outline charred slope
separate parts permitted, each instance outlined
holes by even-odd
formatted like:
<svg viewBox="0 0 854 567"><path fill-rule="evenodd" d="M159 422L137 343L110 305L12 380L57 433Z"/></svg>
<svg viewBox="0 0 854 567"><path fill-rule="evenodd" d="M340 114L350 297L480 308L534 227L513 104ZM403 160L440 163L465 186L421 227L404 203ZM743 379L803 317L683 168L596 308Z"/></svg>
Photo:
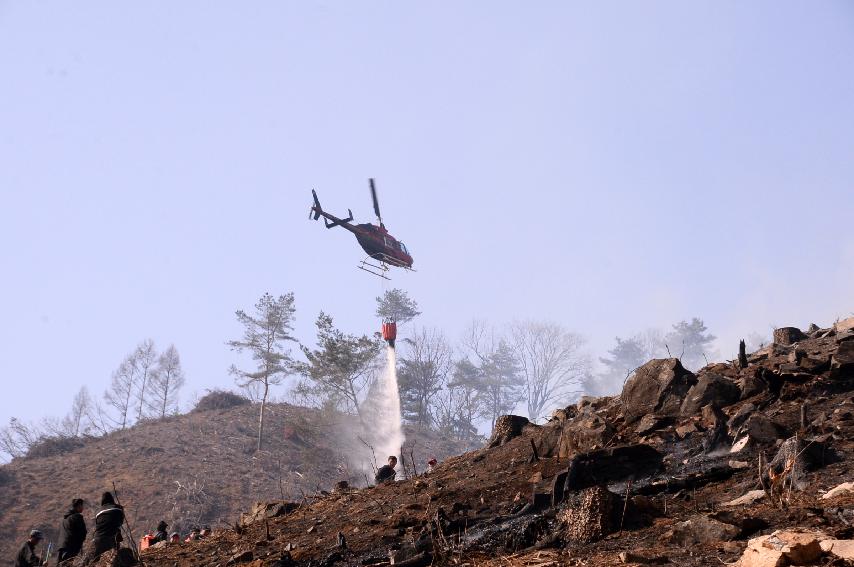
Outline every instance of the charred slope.
<svg viewBox="0 0 854 567"><path fill-rule="evenodd" d="M54 541L63 514L73 497L84 497L90 505L85 514L90 530L99 495L115 482L137 537L163 519L182 532L202 523L215 527L233 524L255 501L288 498L296 499L345 479L364 482L362 474L341 467L345 459L339 444L342 424L315 410L284 404L269 404L265 450L259 454L254 451L258 406L250 405L196 412L145 423L103 437L92 439L60 455L16 459L0 469L0 557L10 557L31 528L40 528ZM415 439L414 458L423 464L431 454L441 458L464 451L467 447L429 432L407 431L408 440Z"/></svg>
<svg viewBox="0 0 854 567"><path fill-rule="evenodd" d="M846 545L819 547L819 540L850 540L854 534L854 492L843 491L823 499L824 492L851 478L854 425L854 323L854 319L827 329L781 333L776 343L748 357L744 368L737 363L713 364L693 375L673 359L652 361L637 371L620 396L583 400L559 411L543 427L525 423L524 417L503 419L488 447L444 460L432 474L384 486L355 490L344 488L289 505L280 502L256 508L241 527L217 530L209 540L150 550L143 555L148 565L221 565L243 563L255 566L389 564L417 567L430 564L605 565L652 562L685 565L714 565L738 559L744 553L779 553L774 565L787 565L794 560L783 552L784 533L771 537L772 530L796 527L811 531L809 552L828 556Z"/></svg>

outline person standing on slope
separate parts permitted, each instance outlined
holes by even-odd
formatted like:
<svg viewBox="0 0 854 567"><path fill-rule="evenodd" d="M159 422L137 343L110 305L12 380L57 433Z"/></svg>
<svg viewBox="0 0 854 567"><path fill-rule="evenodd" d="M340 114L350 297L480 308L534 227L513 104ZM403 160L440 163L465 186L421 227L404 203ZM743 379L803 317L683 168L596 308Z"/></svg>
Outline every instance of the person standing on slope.
<svg viewBox="0 0 854 567"><path fill-rule="evenodd" d="M15 560L14 567L35 567L41 565L41 559L35 553L35 548L44 538L43 533L38 530L32 530L27 541L24 542L17 555Z"/></svg>
<svg viewBox="0 0 854 567"><path fill-rule="evenodd" d="M95 528L93 538L92 560L96 559L104 552L109 550L118 548L119 544L122 540L120 531L125 519L124 511L122 506L116 504L112 493L108 492L104 492L101 501L101 508L95 518Z"/></svg>
<svg viewBox="0 0 854 567"><path fill-rule="evenodd" d="M81 552L87 532L85 521L82 514L84 507L84 500L77 498L72 501L71 507L64 515L60 530L60 544L58 550L58 562L75 557Z"/></svg>

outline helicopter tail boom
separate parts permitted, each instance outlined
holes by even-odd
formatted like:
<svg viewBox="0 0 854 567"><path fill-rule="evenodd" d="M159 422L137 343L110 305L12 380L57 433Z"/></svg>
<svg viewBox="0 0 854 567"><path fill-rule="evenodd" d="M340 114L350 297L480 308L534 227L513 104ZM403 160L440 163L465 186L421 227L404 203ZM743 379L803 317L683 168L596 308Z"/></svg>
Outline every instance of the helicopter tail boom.
<svg viewBox="0 0 854 567"><path fill-rule="evenodd" d="M337 226L342 226L352 231L352 227L347 224L353 220L352 210L351 212L348 208L348 218L344 219L340 219L322 210L320 203L315 190L312 190L312 192L314 203L310 210L309 219L317 220L322 216L324 217L324 221L326 228L333 228Z"/></svg>

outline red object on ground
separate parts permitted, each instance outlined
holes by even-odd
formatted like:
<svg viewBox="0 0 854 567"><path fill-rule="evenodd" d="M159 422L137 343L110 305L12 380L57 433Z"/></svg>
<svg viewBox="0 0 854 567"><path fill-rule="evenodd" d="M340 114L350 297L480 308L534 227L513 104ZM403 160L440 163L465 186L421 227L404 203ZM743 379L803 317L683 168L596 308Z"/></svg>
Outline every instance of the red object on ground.
<svg viewBox="0 0 854 567"><path fill-rule="evenodd" d="M144 550L149 548L154 537L152 534L148 534L144 536L143 536L140 541L140 550Z"/></svg>
<svg viewBox="0 0 854 567"><path fill-rule="evenodd" d="M387 341L392 348L394 347L394 343L396 339L396 322L384 322L382 325L382 335L384 340Z"/></svg>

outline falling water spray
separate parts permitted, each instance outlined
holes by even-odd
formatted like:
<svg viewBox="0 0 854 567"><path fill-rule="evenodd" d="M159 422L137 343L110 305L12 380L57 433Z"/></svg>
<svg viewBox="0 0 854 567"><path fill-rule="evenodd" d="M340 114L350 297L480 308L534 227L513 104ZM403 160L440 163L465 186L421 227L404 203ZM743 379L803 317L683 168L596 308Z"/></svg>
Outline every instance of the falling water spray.
<svg viewBox="0 0 854 567"><path fill-rule="evenodd" d="M377 397L375 406L377 413L375 421L376 429L372 435L376 441L377 458L383 463L388 456L398 454L405 439L402 426L399 392L396 369L396 353L394 347L389 344L386 350L386 365L383 371L376 391Z"/></svg>

